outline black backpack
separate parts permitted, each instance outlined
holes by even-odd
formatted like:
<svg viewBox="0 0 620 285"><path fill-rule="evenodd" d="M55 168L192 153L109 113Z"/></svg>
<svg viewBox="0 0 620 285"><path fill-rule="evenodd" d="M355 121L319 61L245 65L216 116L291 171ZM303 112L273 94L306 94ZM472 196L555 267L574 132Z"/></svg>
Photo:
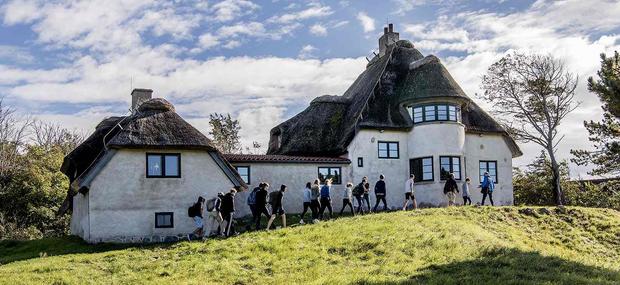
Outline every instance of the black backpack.
<svg viewBox="0 0 620 285"><path fill-rule="evenodd" d="M276 201L276 197L278 193L277 192L279 191L272 191L274 192L270 192L268 198L268 202L270 205L274 205Z"/></svg>
<svg viewBox="0 0 620 285"><path fill-rule="evenodd" d="M197 216L196 211L196 204L194 204L188 208L188 216L192 218L196 216Z"/></svg>

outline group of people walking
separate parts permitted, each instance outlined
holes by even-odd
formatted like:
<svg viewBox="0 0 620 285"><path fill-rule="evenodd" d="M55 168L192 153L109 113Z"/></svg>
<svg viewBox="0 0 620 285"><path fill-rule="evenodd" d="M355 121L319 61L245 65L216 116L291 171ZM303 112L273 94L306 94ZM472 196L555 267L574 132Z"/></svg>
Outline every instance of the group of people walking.
<svg viewBox="0 0 620 285"><path fill-rule="evenodd" d="M196 229L193 234L201 238L206 235L229 236L234 234L233 217L235 210L234 198L237 191L231 188L227 194L218 193L217 197L209 200L199 197L197 202L188 209L188 214L194 221ZM271 229L273 223L277 217L281 217L283 227L286 227L286 215L283 205L284 196L288 189L286 185L281 185L277 191L269 192L270 184L262 181L258 186L251 190L246 201L252 215L252 223L255 230L261 230L261 219L264 215L268 221L266 226L267 230ZM352 215L376 212L381 203L384 212L388 210L387 199L387 186L385 177L382 173L374 185L375 205L371 209L370 198L370 185L368 177L363 177L361 182L356 185L348 181L342 193L342 207L339 213L342 216L347 206ZM329 212L329 218L334 218L331 192L332 190L332 180L328 178L323 181L316 179L312 182L307 182L303 191L303 210L301 217L300 224L305 224L304 219L309 209L311 213L311 221L316 222L327 218L325 211ZM465 178L460 190L452 172L444 185L444 192L448 201L448 206L456 205L456 195L462 191L463 205L471 205L470 177ZM404 186L404 202L401 210L407 210L411 201L413 209L417 209L417 202L415 196L415 177L412 173ZM480 205L484 205L487 197L493 206L493 200L494 182L486 171L479 187L483 197ZM203 216L206 211L209 233L204 232ZM357 203L357 207L354 206L353 197Z"/></svg>

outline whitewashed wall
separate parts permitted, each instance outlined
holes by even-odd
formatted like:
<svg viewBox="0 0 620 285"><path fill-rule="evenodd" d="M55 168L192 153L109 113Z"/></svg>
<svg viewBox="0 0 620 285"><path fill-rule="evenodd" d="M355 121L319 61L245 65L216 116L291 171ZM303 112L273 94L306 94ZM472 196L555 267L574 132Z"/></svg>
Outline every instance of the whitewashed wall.
<svg viewBox="0 0 620 285"><path fill-rule="evenodd" d="M71 222L70 229L72 234L79 236L87 240L89 239L89 211L89 193L81 194L79 193L73 197L73 206Z"/></svg>
<svg viewBox="0 0 620 285"><path fill-rule="evenodd" d="M90 235L84 235L88 241L94 242L115 240L119 237L166 236L189 233L194 230L193 221L187 215L187 208L193 204L201 194L206 198L215 196L217 192L225 192L232 188L233 184L217 165L206 151L124 150L118 151L92 182L89 194ZM160 153L164 152L181 153L181 178L146 178L146 152ZM174 228L155 228L155 212L174 212ZM244 214L245 208L239 207L240 214Z"/></svg>
<svg viewBox="0 0 620 285"><path fill-rule="evenodd" d="M301 213L303 209L303 190L307 182L312 182L318 177L318 167L340 167L342 172L343 178L341 184L332 186L332 196L334 208L339 208L341 205L342 191L350 177L348 176L350 165L344 164L303 163L232 163L236 166L250 166L250 191L261 182L266 182L270 184L270 192L280 189L281 184L287 185L287 191L283 199L284 208L286 212L293 213ZM246 201L249 190L245 193L241 193L237 199L239 208L247 209Z"/></svg>
<svg viewBox="0 0 620 285"><path fill-rule="evenodd" d="M497 160L498 179L493 196L496 205L512 205L514 202L512 178L512 153L502 136L498 134L466 134L466 154L467 174L471 179L471 183L476 187L480 184L478 172L479 172L479 160ZM472 192L472 203L481 202L482 196L479 189L475 188Z"/></svg>

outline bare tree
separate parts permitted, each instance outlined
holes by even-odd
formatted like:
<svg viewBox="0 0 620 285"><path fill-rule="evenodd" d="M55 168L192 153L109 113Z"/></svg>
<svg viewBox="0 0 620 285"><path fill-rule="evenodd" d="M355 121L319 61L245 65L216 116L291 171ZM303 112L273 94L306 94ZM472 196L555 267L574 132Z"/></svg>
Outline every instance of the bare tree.
<svg viewBox="0 0 620 285"><path fill-rule="evenodd" d="M562 120L580 104L574 100L575 90L577 86L578 78L566 70L565 64L549 55L527 55L514 53L504 57L497 62L490 66L482 81L482 88L486 91L480 97L486 101L494 104L494 113L503 118L502 123L509 133L517 140L523 142L532 142L542 146L549 156L551 163L553 177L554 199L557 205L563 205L563 195L560 182L561 177L559 164L556 157L557 146L562 140L564 136L558 137L558 128Z"/></svg>
<svg viewBox="0 0 620 285"><path fill-rule="evenodd" d="M84 140L84 134L78 131L72 131L61 126L59 124L46 122L35 120L32 124L33 136L33 140L36 145L48 149L52 147L62 147L63 153L67 154Z"/></svg>
<svg viewBox="0 0 620 285"><path fill-rule="evenodd" d="M0 98L0 176L4 176L9 171L15 168L18 163L19 151L25 146L29 128L32 123L31 118L26 116L23 117L16 114L15 109L5 105L2 98Z"/></svg>

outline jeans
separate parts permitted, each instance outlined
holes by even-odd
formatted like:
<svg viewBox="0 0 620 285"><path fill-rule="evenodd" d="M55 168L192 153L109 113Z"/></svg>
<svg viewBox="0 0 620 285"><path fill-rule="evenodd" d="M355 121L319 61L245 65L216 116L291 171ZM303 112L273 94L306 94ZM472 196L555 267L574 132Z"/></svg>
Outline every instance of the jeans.
<svg viewBox="0 0 620 285"><path fill-rule="evenodd" d="M325 208L327 208L329 212L331 219L333 216L333 212L332 208L331 199L329 198L321 198L320 203L321 205L319 213L320 219L323 219L324 217L324 212Z"/></svg>
<svg viewBox="0 0 620 285"><path fill-rule="evenodd" d="M359 213L364 214L363 208L362 205L362 196L355 196L357 203L358 206L357 209L356 213L361 214Z"/></svg>
<svg viewBox="0 0 620 285"><path fill-rule="evenodd" d="M369 195L370 194L366 193L363 196L363 200L365 201L369 212L370 212L371 208L370 204Z"/></svg>
<svg viewBox="0 0 620 285"><path fill-rule="evenodd" d="M301 215L301 220L303 220L305 215L309 208L310 208L313 213L315 211L312 211L311 202L303 202L303 211Z"/></svg>
<svg viewBox="0 0 620 285"><path fill-rule="evenodd" d="M312 212L312 219L318 219L319 215L319 209L321 206L318 200L311 200L310 208Z"/></svg>
<svg viewBox="0 0 620 285"><path fill-rule="evenodd" d="M471 205L472 201L471 203L471 198L468 196L463 196L463 201L464 201L463 205Z"/></svg>
<svg viewBox="0 0 620 285"><path fill-rule="evenodd" d="M384 195L376 195L376 203L373 209L373 211L377 212L377 208L380 202L382 201L383 203L384 209L383 209L384 211L387 210L388 206L387 208L386 196Z"/></svg>
<svg viewBox="0 0 620 285"><path fill-rule="evenodd" d="M350 199L346 198L344 198L342 208L340 212L340 215L342 215L344 211L346 206L349 206L352 214L354 215L355 214L354 212L352 203Z"/></svg>
<svg viewBox="0 0 620 285"><path fill-rule="evenodd" d="M268 210L265 204L260 206L256 206L255 211L254 221L256 230L260 230L260 227L261 215L264 215L269 219L271 215Z"/></svg>
<svg viewBox="0 0 620 285"><path fill-rule="evenodd" d="M481 205L484 205L485 204L485 200L488 195L489 199L489 200L492 206L494 206L494 204L492 196L492 192L487 192L489 193L483 193L483 197L482 200Z"/></svg>

